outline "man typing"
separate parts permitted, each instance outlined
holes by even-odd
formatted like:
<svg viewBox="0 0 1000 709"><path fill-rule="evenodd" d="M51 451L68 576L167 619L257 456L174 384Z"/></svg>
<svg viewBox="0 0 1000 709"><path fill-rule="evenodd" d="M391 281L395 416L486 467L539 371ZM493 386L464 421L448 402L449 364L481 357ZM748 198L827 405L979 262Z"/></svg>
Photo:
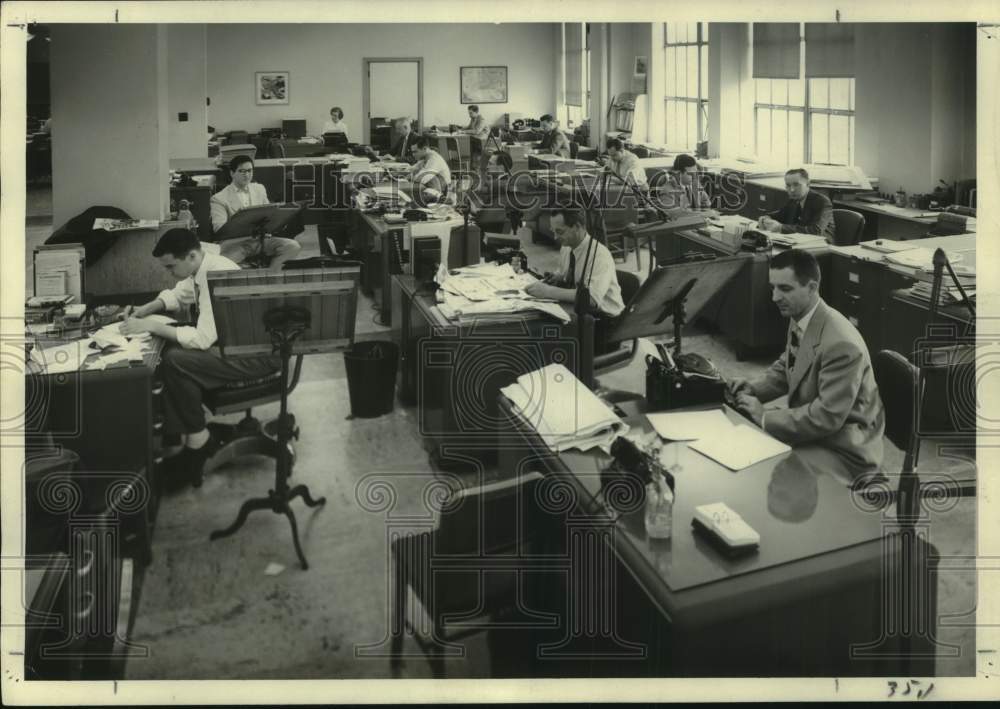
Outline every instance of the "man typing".
<svg viewBox="0 0 1000 709"><path fill-rule="evenodd" d="M736 398L738 407L767 432L779 440L794 446L813 444L831 451L853 477L876 472L881 464L883 455L884 410L875 381L867 347L857 330L843 315L828 306L819 296L820 270L816 260L809 252L793 249L776 255L771 262L769 272L774 301L782 315L790 318L788 342L785 352L763 375L751 381L735 380L730 383L730 391ZM762 405L787 393L788 407L765 410Z"/></svg>
<svg viewBox="0 0 1000 709"><path fill-rule="evenodd" d="M252 159L247 156L236 156L230 162L229 166L231 181L229 185L211 197L210 210L213 231L218 232L236 212L247 207L268 204L268 197L264 186L252 181L254 165ZM295 257L302 248L296 240L267 235L263 241L263 255L270 259L270 268L275 271L280 270L285 262ZM240 265L254 256L260 255L261 245L259 238L248 235L220 242L221 255Z"/></svg>

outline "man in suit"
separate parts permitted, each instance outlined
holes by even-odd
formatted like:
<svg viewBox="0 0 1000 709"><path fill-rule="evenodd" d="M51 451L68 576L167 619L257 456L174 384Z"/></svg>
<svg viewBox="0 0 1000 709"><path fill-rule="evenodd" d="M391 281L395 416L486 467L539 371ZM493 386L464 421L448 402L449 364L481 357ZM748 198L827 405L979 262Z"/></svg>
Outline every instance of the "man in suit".
<svg viewBox="0 0 1000 709"><path fill-rule="evenodd" d="M167 341L162 357L161 371L164 384L164 469L168 475L166 482L169 487L179 487L189 482L199 487L204 463L217 449L217 443L211 439L202 405L203 392L236 382L258 379L280 370L280 359L274 356L221 358L214 346L218 338L207 278L208 272L238 270L237 264L216 252L217 244L201 244L195 234L186 229L170 229L161 236L154 248L153 255L178 283L174 288L162 291L155 299L139 307L126 306L121 332L128 335L148 332ZM158 313L183 311L190 308L194 317L194 324L174 327L150 316Z"/></svg>
<svg viewBox="0 0 1000 709"><path fill-rule="evenodd" d="M268 204L268 199L265 187L252 181L254 164L250 156L235 156L230 162L229 166L231 181L229 185L211 197L210 210L213 231L218 232L235 213L247 207ZM283 263L295 257L302 248L297 241L268 235L264 238L263 247L264 255L270 258L270 269L281 270ZM261 248L260 239L249 235L220 242L221 255L239 264L258 254Z"/></svg>
<svg viewBox="0 0 1000 709"><path fill-rule="evenodd" d="M569 141L563 132L559 130L558 125L551 115L547 114L540 118L541 127L544 134L543 138L536 146L539 152L546 154L553 154L565 158L570 158L570 152Z"/></svg>
<svg viewBox="0 0 1000 709"><path fill-rule="evenodd" d="M382 159L393 158L400 161L413 163L413 157L412 152L416 137L412 132L410 119L406 117L398 119L396 126L399 136L390 149L388 155Z"/></svg>
<svg viewBox="0 0 1000 709"><path fill-rule="evenodd" d="M783 233L804 233L822 235L832 242L835 232L832 203L825 195L810 190L809 176L806 170L799 168L786 171L785 179L786 189L790 199L782 209L759 219L759 228L765 231Z"/></svg>
<svg viewBox="0 0 1000 709"><path fill-rule="evenodd" d="M867 347L856 328L841 314L827 305L819 296L820 271L816 259L808 252L794 249L777 254L771 261L769 274L774 301L782 315L790 318L788 346L780 358L761 376L751 381L733 380L729 388L736 397L738 406L769 434L791 446L816 445L831 451L852 477L878 472L883 456L884 411L875 380ZM787 393L788 407L765 410L762 405Z"/></svg>

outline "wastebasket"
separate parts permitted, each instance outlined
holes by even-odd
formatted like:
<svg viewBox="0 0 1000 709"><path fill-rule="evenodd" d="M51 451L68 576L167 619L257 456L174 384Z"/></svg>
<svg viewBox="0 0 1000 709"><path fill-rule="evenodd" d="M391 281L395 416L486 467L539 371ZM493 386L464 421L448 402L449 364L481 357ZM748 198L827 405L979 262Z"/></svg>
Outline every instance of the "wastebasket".
<svg viewBox="0 0 1000 709"><path fill-rule="evenodd" d="M355 343L344 355L352 417L373 418L393 411L396 379L399 356L399 348L395 343L388 341L367 341Z"/></svg>

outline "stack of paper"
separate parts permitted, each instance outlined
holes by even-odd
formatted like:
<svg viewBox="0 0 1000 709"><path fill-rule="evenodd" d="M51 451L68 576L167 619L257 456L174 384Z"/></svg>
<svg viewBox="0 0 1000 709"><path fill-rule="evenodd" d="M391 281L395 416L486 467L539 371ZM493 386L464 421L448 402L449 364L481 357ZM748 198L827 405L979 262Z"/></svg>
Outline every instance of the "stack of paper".
<svg viewBox="0 0 1000 709"><path fill-rule="evenodd" d="M768 235L770 239L775 245L793 248L808 248L824 246L828 243L825 237L818 235L799 233L772 233Z"/></svg>
<svg viewBox="0 0 1000 709"><path fill-rule="evenodd" d="M78 371L85 360L93 351L89 346L91 341L89 337L71 342L45 347L36 347L32 349L30 357L33 362L40 367L43 372L49 374L65 373Z"/></svg>
<svg viewBox="0 0 1000 709"><path fill-rule="evenodd" d="M608 450L612 441L619 435L627 433L629 427L613 413L610 408L577 379L564 365L554 363L536 371L523 375L514 383L502 390L514 407L539 434L545 443L557 453L574 447L585 451L596 446Z"/></svg>
<svg viewBox="0 0 1000 709"><path fill-rule="evenodd" d="M916 269L921 269L925 271L933 271L933 250L926 248L919 247L887 254L885 258L888 262L898 265ZM962 254L957 252L949 252L947 255L949 262L953 265L960 262L963 258Z"/></svg>
<svg viewBox="0 0 1000 709"><path fill-rule="evenodd" d="M775 439L763 431L746 424L734 424L720 409L709 411L679 412L647 414L647 418L658 434L665 439L691 441L690 447L733 470L740 470L790 450L789 446Z"/></svg>
<svg viewBox="0 0 1000 709"><path fill-rule="evenodd" d="M443 301L437 308L445 318L460 324L493 320L500 321L510 320L512 315L535 311L550 315L566 325L571 319L562 306L555 302L527 299L494 297L486 300L474 301L462 296L444 290Z"/></svg>

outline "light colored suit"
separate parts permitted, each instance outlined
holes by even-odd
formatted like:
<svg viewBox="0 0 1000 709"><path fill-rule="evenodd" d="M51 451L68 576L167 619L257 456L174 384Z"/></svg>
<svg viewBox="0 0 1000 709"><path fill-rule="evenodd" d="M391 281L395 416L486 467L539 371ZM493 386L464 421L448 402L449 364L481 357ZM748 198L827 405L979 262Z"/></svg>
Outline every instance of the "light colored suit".
<svg viewBox="0 0 1000 709"><path fill-rule="evenodd" d="M859 333L844 316L820 301L801 339L793 370L787 367L788 350L760 377L750 382L756 397L764 403L788 393L788 408L765 410L763 427L770 435L792 446L815 444L831 450L843 461L848 472L854 476L876 471L881 466L883 454L884 413L867 348Z"/></svg>
<svg viewBox="0 0 1000 709"><path fill-rule="evenodd" d="M211 219L214 233L223 227L232 216L244 208L237 191L232 183L212 196L210 201ZM263 247L264 255L268 257L272 268L279 269L284 262L295 257L302 248L296 240L270 236L265 237ZM228 239L220 243L222 255L241 265L260 252L260 241L252 236ZM250 206L269 204L266 189L262 184L251 182L248 186Z"/></svg>

